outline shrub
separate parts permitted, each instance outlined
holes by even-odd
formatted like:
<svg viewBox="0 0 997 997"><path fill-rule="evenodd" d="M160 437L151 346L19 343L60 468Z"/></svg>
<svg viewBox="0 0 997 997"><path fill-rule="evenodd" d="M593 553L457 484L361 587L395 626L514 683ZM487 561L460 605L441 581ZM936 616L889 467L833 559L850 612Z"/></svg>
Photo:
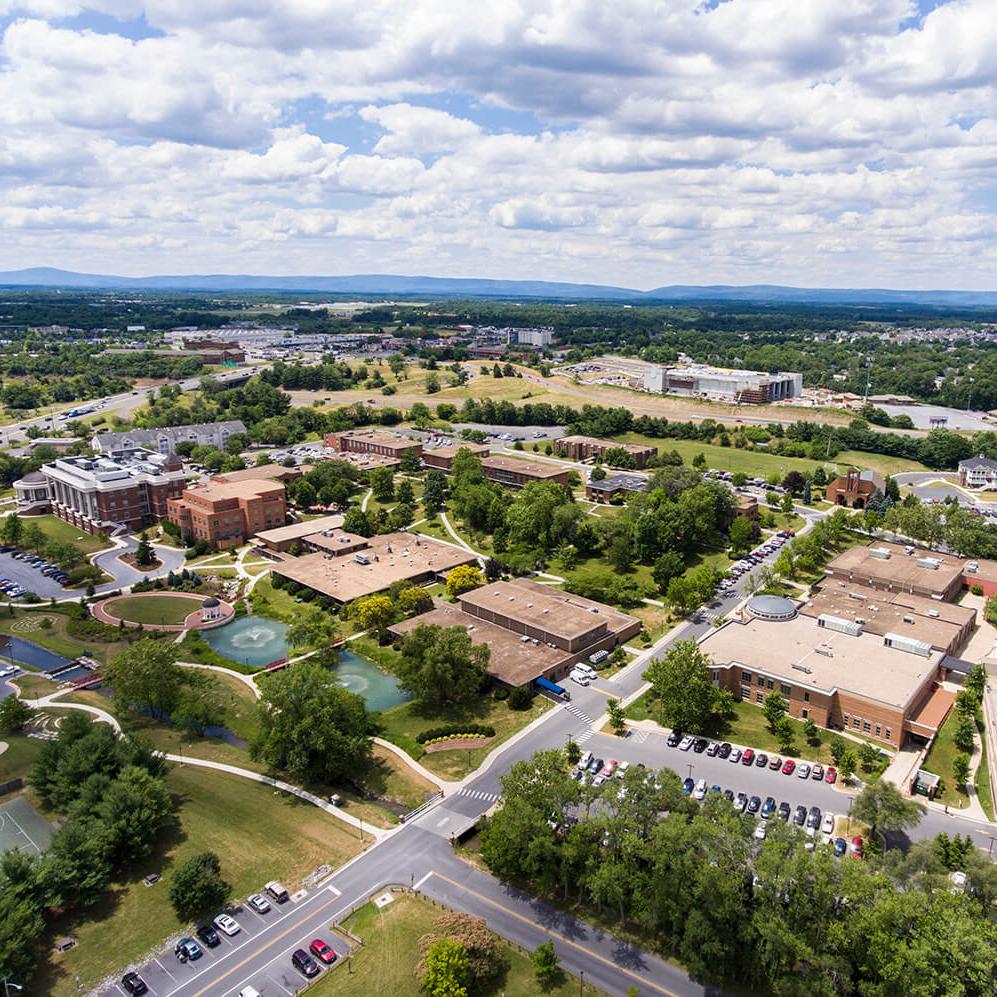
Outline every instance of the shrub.
<svg viewBox="0 0 997 997"><path fill-rule="evenodd" d="M417 743L422 744L433 743L455 737L491 737L495 735L495 729L491 726L472 722L468 723L458 723L454 722L425 730L419 733L416 737Z"/></svg>
<svg viewBox="0 0 997 997"><path fill-rule="evenodd" d="M494 690L494 699L497 701L503 701L508 699L510 691L506 686L500 686Z"/></svg>
<svg viewBox="0 0 997 997"><path fill-rule="evenodd" d="M523 711L529 709L533 701L534 693L532 689L528 686L524 685L512 689L509 696L508 703L511 710Z"/></svg>
<svg viewBox="0 0 997 997"><path fill-rule="evenodd" d="M983 587L978 583L972 585L970 590L973 595L979 596L983 596Z"/></svg>

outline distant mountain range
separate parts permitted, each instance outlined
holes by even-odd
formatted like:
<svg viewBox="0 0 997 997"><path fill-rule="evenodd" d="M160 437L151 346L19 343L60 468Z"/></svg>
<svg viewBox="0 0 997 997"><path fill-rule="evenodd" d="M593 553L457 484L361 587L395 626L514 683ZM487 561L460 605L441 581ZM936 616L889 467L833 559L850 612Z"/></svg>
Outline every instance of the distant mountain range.
<svg viewBox="0 0 997 997"><path fill-rule="evenodd" d="M742 302L760 304L808 304L870 306L893 305L915 305L960 307L997 307L997 292L941 290L918 290L803 288L775 285L668 285L645 291L606 285L554 282L366 274L346 276L164 275L135 278L73 272L41 267L0 273L0 286L23 288L112 289L230 292L242 291L357 295L483 297L587 300L645 303L704 302Z"/></svg>

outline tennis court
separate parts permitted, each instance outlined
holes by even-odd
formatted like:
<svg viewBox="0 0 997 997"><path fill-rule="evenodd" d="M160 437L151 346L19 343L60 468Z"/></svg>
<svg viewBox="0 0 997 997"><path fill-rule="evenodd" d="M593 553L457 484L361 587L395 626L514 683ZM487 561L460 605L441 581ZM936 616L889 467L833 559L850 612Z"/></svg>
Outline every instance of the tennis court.
<svg viewBox="0 0 997 997"><path fill-rule="evenodd" d="M0 853L17 848L28 853L40 854L47 848L52 835L52 829L46 820L36 812L29 801L24 796L19 796L0 806Z"/></svg>

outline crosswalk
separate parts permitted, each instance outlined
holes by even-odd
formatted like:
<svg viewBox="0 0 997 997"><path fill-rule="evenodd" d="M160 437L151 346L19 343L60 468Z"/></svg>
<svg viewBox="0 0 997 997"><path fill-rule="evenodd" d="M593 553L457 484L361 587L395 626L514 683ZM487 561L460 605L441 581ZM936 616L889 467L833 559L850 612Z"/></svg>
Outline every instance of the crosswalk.
<svg viewBox="0 0 997 997"><path fill-rule="evenodd" d="M573 704L569 702L566 706L566 710L574 716L583 721L583 723L590 724L592 723L592 718Z"/></svg>
<svg viewBox="0 0 997 997"><path fill-rule="evenodd" d="M573 738L576 744L580 745L584 744L595 735L596 731L591 726Z"/></svg>
<svg viewBox="0 0 997 997"><path fill-rule="evenodd" d="M635 744L639 745L645 743L649 736L649 732L645 730L637 730L631 729L631 736Z"/></svg>
<svg viewBox="0 0 997 997"><path fill-rule="evenodd" d="M458 797L466 797L490 803L494 803L499 799L499 795L495 793L488 793L483 791L465 788L458 792Z"/></svg>

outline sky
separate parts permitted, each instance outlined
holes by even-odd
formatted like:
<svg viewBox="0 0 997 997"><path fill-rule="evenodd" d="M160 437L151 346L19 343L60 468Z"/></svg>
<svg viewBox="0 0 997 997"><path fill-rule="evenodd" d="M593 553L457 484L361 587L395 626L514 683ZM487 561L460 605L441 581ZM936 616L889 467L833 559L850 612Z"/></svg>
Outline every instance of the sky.
<svg viewBox="0 0 997 997"><path fill-rule="evenodd" d="M44 265L95 273L405 274L592 282L646 289L674 283L772 283L829 287L997 289L997 0L363 0L0 0L0 271Z"/></svg>

